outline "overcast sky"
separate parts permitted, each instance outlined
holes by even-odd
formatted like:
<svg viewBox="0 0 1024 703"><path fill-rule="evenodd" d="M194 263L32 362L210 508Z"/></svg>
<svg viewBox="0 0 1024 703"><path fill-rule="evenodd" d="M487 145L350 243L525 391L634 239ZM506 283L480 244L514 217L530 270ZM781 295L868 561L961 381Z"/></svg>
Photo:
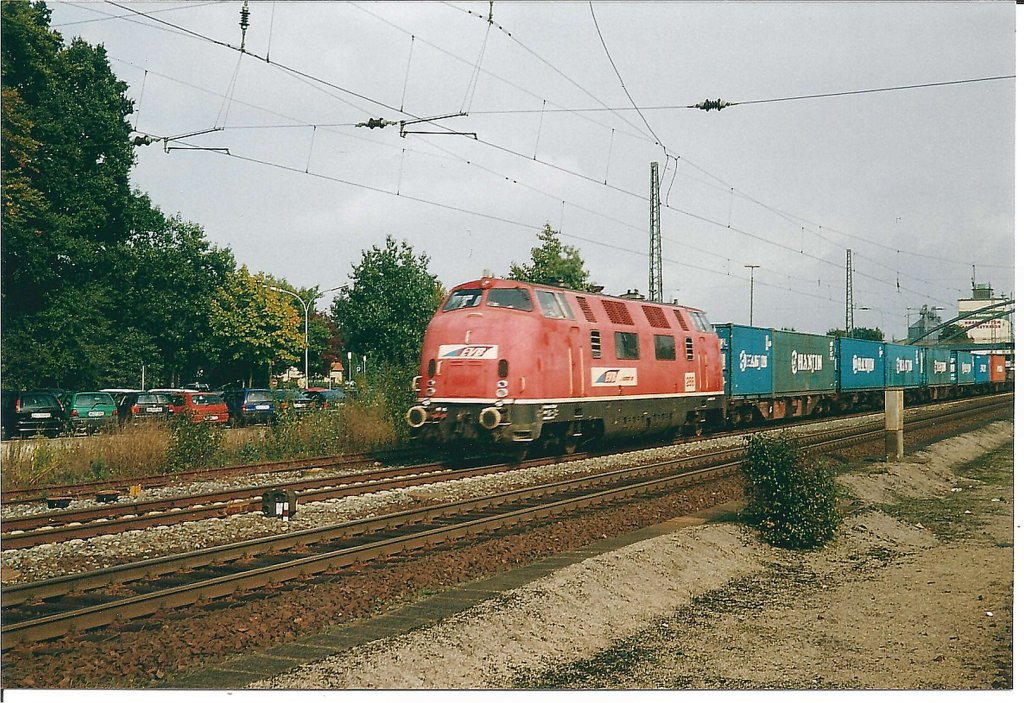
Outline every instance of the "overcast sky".
<svg viewBox="0 0 1024 703"><path fill-rule="evenodd" d="M139 147L133 182L162 209L203 225L211 241L231 247L239 262L302 286L334 287L346 282L362 251L393 235L429 256L432 270L447 287L526 261L546 221L581 252L593 280L615 295L634 287L647 294L651 167L657 161L661 177L665 298L706 309L712 321L747 323L750 313L750 270L754 264L754 324L820 333L845 324L846 249L853 249L856 325L883 327L888 338L906 336L907 308L937 305L944 320L970 291L972 276L1011 296L1014 279L1014 96L1015 74L1014 6L1009 3L538 3L496 2L488 25L489 3L251 2L245 49L261 58L239 54L241 1L117 3L150 19L108 2L50 2L55 30L104 45L137 108L131 122L143 134L170 137L223 127L167 144L228 149L224 152ZM371 129L354 126L371 118L409 120L468 112L429 123ZM718 98L740 105L709 112L685 107ZM848 95L783 100L832 93Z"/></svg>

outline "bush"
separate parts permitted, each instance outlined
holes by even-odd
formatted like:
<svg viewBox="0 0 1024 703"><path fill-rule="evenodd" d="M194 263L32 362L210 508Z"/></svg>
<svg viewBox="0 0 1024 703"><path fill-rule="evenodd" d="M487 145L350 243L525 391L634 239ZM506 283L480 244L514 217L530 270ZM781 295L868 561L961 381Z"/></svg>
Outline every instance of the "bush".
<svg viewBox="0 0 1024 703"><path fill-rule="evenodd" d="M810 459L789 433L784 432L776 435L756 434L748 441L747 458L740 469L746 480L745 492L748 503L743 515L757 527L766 541L775 546L801 549L821 546L834 536L840 522L835 474L824 461Z"/></svg>
<svg viewBox="0 0 1024 703"><path fill-rule="evenodd" d="M167 451L167 466L172 471L181 471L205 468L213 465L223 444L224 433L221 428L206 422L194 422L189 413L182 413L174 418L171 423L171 436Z"/></svg>

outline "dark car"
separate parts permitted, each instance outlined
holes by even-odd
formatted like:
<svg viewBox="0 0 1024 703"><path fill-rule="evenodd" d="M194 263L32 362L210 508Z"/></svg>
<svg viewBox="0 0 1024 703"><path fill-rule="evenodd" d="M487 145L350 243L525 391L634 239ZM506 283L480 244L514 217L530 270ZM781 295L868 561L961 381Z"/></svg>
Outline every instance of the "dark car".
<svg viewBox="0 0 1024 703"><path fill-rule="evenodd" d="M167 419L171 414L172 399L170 394L136 391L122 393L118 405L118 413L122 423L156 419Z"/></svg>
<svg viewBox="0 0 1024 703"><path fill-rule="evenodd" d="M307 392L296 389L279 389L274 391L274 395L278 413L293 413L297 416L301 417L314 408L314 401Z"/></svg>
<svg viewBox="0 0 1024 703"><path fill-rule="evenodd" d="M306 391L314 406L319 409L339 405L344 403L346 399L346 393L339 389L313 388Z"/></svg>
<svg viewBox="0 0 1024 703"><path fill-rule="evenodd" d="M116 423L118 415L117 405L110 393L97 391L79 392L72 394L68 405L71 430L75 432L93 433L106 428Z"/></svg>
<svg viewBox="0 0 1024 703"><path fill-rule="evenodd" d="M66 418L65 409L56 395L50 392L42 391L12 392L4 391L2 399L2 433L4 438L15 436L25 437L41 434L48 437L55 437L66 429Z"/></svg>
<svg viewBox="0 0 1024 703"><path fill-rule="evenodd" d="M245 388L224 391L224 399L227 405L232 424L238 426L260 423L268 423L274 420L276 413L276 402L273 390L266 388Z"/></svg>

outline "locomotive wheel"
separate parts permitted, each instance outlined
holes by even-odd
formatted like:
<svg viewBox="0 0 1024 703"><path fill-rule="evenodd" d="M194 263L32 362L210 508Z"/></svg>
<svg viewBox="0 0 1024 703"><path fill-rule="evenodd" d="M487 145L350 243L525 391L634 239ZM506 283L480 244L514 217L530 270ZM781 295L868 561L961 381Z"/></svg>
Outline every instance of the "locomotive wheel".
<svg viewBox="0 0 1024 703"><path fill-rule="evenodd" d="M576 436L568 435L563 438L561 445L561 452L566 455L570 455L576 453L580 437Z"/></svg>

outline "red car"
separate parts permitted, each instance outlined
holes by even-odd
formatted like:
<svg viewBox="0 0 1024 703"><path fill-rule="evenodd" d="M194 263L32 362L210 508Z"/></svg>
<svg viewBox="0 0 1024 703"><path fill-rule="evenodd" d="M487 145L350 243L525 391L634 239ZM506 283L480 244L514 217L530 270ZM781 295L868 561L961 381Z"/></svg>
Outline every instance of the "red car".
<svg viewBox="0 0 1024 703"><path fill-rule="evenodd" d="M189 414L194 422L208 422L220 425L228 424L229 416L228 409L223 397L218 393L202 391L175 389L153 389L152 393L171 395L171 403L169 408L172 415Z"/></svg>

